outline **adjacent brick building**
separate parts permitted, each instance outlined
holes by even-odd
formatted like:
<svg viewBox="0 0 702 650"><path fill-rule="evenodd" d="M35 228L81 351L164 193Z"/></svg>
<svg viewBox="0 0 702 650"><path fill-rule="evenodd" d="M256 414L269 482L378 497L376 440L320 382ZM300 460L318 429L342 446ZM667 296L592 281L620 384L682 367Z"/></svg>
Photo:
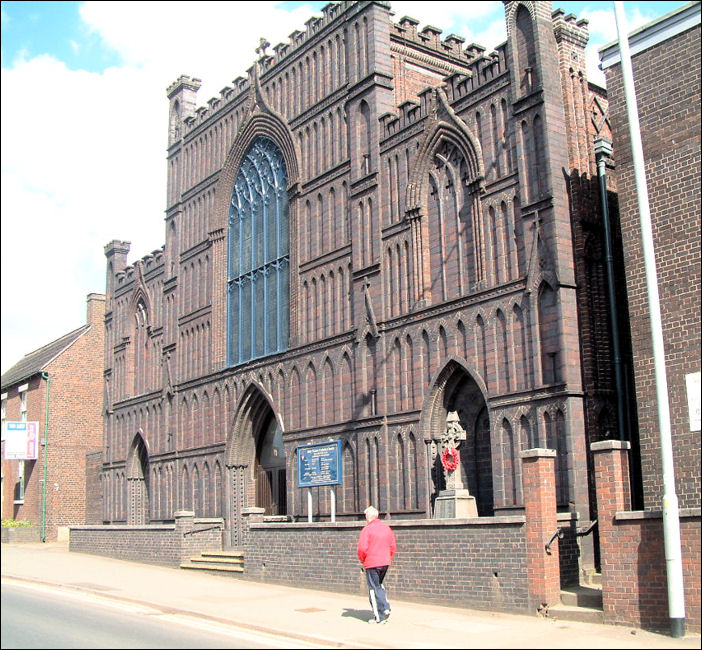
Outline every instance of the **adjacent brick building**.
<svg viewBox="0 0 702 650"><path fill-rule="evenodd" d="M700 630L700 377L701 362L700 151L701 130L700 2L692 2L630 34L630 44L652 225L668 387L676 490L680 508L686 616L692 629ZM647 287L628 118L618 47L614 44L599 51L606 76L613 136L616 146L616 175L630 316L637 417L640 435L643 512L627 513L631 505L627 494L622 494L616 509L608 504L609 516L606 526L613 576L610 595L605 588L605 610L610 599L612 620L649 624L663 621L667 614L665 560L662 545L663 476ZM623 461L607 461L619 467Z"/></svg>
<svg viewBox="0 0 702 650"><path fill-rule="evenodd" d="M682 507L701 507L699 400L688 401L687 378L696 373L699 392L701 332L700 180L700 2L695 2L633 33L630 40L634 81L638 104L657 267L675 455L676 489ZM659 436L657 416L652 345L640 223L621 68L615 47L601 51L602 65L607 79L610 113L617 153L616 171L634 356L635 377L643 472L645 509L660 508L662 496Z"/></svg>
<svg viewBox="0 0 702 650"><path fill-rule="evenodd" d="M586 529L595 513L589 443L616 435L601 226L592 140L597 136L610 137L606 93L587 82L584 51L588 25L544 2L504 2L508 40L493 53L429 26L420 31L411 17L392 22L388 2L344 2L331 4L270 54L264 41L249 74L197 107L198 79L182 76L167 90L170 106L165 246L128 265L129 242L108 243L105 351L104 523L173 522L177 510L224 518L224 546L244 545L246 510L255 505L297 521L307 518L307 494L296 486L296 447L313 442L341 439L344 483L337 493L336 518L357 521L368 502L393 519L428 519L443 483L437 455L449 412L457 412L467 436L461 447L462 475L482 517L523 516L520 450L553 447L558 510ZM595 563L591 535L571 557L570 578ZM328 489L313 491L313 519L327 521L332 513Z"/></svg>
<svg viewBox="0 0 702 650"><path fill-rule="evenodd" d="M44 530L46 539L56 539L61 527L86 523L86 452L102 450L102 426L103 365L105 295L89 294L87 300L87 319L85 325L26 355L2 375L2 421L17 422L38 422L40 441L37 460L6 460L2 460L2 518L28 521L35 527L37 539L41 533L44 514L42 488L46 480L46 504ZM45 425L48 399L48 426Z"/></svg>

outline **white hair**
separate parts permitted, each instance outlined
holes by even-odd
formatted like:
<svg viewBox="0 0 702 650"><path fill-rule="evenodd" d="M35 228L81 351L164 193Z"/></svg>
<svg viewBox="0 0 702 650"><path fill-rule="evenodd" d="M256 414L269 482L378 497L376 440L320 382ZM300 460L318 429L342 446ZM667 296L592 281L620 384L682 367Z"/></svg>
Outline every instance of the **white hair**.
<svg viewBox="0 0 702 650"><path fill-rule="evenodd" d="M371 505L364 510L364 514L368 520L372 520L378 518L379 514L378 510L373 506Z"/></svg>

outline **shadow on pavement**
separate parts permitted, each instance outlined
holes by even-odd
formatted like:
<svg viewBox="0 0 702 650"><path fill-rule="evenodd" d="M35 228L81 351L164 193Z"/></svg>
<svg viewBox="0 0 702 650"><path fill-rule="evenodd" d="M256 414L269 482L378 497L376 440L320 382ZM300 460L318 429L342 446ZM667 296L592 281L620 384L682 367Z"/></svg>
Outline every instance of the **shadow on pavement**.
<svg viewBox="0 0 702 650"><path fill-rule="evenodd" d="M371 618L372 614L367 610L361 610L345 608L341 616L344 617L350 617L355 618L364 622Z"/></svg>

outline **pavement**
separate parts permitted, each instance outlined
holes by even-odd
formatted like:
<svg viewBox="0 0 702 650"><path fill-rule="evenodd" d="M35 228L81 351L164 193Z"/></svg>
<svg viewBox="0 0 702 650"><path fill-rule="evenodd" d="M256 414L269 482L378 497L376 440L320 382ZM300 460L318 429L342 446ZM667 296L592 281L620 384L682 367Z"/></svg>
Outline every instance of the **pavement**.
<svg viewBox="0 0 702 650"><path fill-rule="evenodd" d="M243 579L124 561L69 551L67 542L2 544L1 553L2 584L20 582L87 594L147 607L163 612L197 619L204 624L232 626L240 630L271 635L284 647L382 648L618 648L700 648L700 636L696 634L677 639L629 627L567 621L534 616L446 607L395 599L389 586L388 593L393 612L386 625L369 625L370 609L367 597L254 582Z"/></svg>

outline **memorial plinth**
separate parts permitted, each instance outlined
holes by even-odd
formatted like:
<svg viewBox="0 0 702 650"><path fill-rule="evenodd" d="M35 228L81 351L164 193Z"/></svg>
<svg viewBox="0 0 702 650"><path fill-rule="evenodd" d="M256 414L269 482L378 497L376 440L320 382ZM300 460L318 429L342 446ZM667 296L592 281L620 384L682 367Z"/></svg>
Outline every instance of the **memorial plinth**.
<svg viewBox="0 0 702 650"><path fill-rule="evenodd" d="M475 497L470 495L468 489L448 489L441 491L435 501L434 508L434 518L438 519L453 518L465 518L478 517Z"/></svg>

